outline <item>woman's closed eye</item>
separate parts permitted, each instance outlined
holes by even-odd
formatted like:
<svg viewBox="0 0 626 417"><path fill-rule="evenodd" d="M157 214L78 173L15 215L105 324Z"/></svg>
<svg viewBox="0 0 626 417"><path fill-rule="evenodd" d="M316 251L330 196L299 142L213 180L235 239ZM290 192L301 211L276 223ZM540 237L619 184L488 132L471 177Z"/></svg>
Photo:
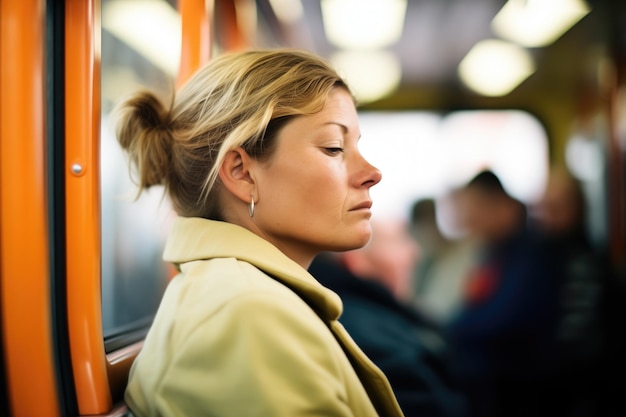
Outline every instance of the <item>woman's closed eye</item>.
<svg viewBox="0 0 626 417"><path fill-rule="evenodd" d="M344 149L340 147L327 147L323 149L329 154L332 155L336 155L341 153L344 152Z"/></svg>

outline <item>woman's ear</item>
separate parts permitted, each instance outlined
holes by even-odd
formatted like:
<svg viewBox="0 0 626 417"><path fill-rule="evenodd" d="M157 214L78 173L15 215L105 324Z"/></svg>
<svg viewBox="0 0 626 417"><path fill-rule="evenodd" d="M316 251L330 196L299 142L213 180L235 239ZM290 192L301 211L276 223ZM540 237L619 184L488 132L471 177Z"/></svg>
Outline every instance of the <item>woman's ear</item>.
<svg viewBox="0 0 626 417"><path fill-rule="evenodd" d="M249 204L251 199L251 194L254 190L255 184L253 173L253 166L255 161L251 158L243 148L237 147L226 154L219 170L218 175L224 187L241 200Z"/></svg>

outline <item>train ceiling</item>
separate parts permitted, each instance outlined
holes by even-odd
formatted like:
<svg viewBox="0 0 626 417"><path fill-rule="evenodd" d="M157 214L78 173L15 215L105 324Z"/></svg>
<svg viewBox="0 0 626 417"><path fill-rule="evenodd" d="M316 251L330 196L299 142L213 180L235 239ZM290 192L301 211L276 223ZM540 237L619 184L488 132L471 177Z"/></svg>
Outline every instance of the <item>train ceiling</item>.
<svg viewBox="0 0 626 417"><path fill-rule="evenodd" d="M478 102L481 107L514 105L525 97L539 94L564 97L568 94L598 90L607 77L607 57L622 59L626 55L625 2L607 0L297 0L214 0L212 13L215 18L215 49L238 47L295 47L314 51L332 60L345 75L352 86L359 85L363 104L372 108L438 108L445 109L475 106ZM166 34L165 25L147 17L146 4L167 6L174 14L177 0L155 0L145 1L103 0L103 40L108 38L109 50L103 45L103 71L109 65L104 55L118 55L123 53L119 43L123 30L138 29L157 50L154 56L164 58L170 65L178 60L165 55L167 43L176 45L176 30ZM518 39L511 40L502 30L515 26L509 22L495 24L494 19L505 7L514 4L519 8L552 5L552 10L579 9L571 27L546 44L524 44ZM373 46L340 43L331 29L332 18L331 9L339 10L338 28L342 29L360 23L357 41L366 40L393 18L393 12L380 10L369 16L365 6L376 3L395 6L402 16L391 28L393 33L385 40ZM478 45L487 43L510 46L522 57L500 48L486 67L478 70L479 74L488 74L488 81L482 90L469 86L462 76L476 64L462 63ZM503 72L518 72L521 80L518 85L501 92L488 91L497 85L500 71L507 62L514 62L512 69ZM115 8L137 6L142 3L140 15L124 20L111 12ZM555 27L556 18L549 15L550 8L537 11L534 17L545 20ZM376 92L374 87L385 82L393 88L387 93ZM351 10L343 1L355 3L358 8ZM356 55L358 61L354 70L349 63ZM157 41L157 35L164 35L164 41ZM232 38L237 33L238 45ZM538 26L531 26L534 35ZM148 25L138 25L143 20ZM174 69L166 68L171 74Z"/></svg>
<svg viewBox="0 0 626 417"><path fill-rule="evenodd" d="M462 106L472 100L481 100L493 103L540 91L551 94L597 87L603 71L602 63L605 57L620 47L626 32L619 25L624 22L624 6L617 5L618 1L582 0L508 0L509 6L513 3L524 6L541 5L563 10L569 7L583 7L588 10L580 14L570 29L543 45L522 45L519 40L512 41L492 22L508 1L502 0L407 0L399 38L388 45L366 51L374 57L371 63L363 59L357 70L368 84L390 77L378 75L375 70L388 55L393 56L401 73L399 83L393 92L372 106L413 107L449 107ZM335 3L340 0L300 0L302 11L300 17L290 23L280 16L280 7L288 8L291 1L257 0L256 4L262 23L270 34L266 42L270 47L273 42L313 50L339 63L346 50L329 39L328 3ZM509 91L494 94L469 87L462 79L460 73L461 62L476 45L485 41L507 43L522 51L532 67L521 83ZM498 51L488 66L480 71L491 73L487 87L494 85L498 75L496 70L515 57L508 56L506 51ZM368 20L365 5L372 1L356 2L358 7L354 12L344 12L345 26L351 21ZM518 60L512 69L521 71L526 62ZM370 23L371 32L375 30L383 19ZM556 17L548 17L549 23L555 27ZM545 19L549 10L538 13ZM385 5L397 2L386 0Z"/></svg>

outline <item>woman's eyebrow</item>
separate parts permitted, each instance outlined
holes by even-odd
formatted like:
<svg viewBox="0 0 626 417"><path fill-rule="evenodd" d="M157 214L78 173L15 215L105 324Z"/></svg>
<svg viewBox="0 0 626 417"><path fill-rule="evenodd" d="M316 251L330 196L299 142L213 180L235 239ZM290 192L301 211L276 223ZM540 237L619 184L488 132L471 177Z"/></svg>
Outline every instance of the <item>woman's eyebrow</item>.
<svg viewBox="0 0 626 417"><path fill-rule="evenodd" d="M344 135L348 133L349 133L350 129L347 126L340 122L333 121L329 121L322 124L323 126L330 125L334 125L340 127ZM356 140L358 142L361 138L363 133L359 132L359 135Z"/></svg>
<svg viewBox="0 0 626 417"><path fill-rule="evenodd" d="M323 125L335 125L340 127L344 133L345 133L349 132L349 128L345 125L343 123L332 121L327 122L323 123Z"/></svg>

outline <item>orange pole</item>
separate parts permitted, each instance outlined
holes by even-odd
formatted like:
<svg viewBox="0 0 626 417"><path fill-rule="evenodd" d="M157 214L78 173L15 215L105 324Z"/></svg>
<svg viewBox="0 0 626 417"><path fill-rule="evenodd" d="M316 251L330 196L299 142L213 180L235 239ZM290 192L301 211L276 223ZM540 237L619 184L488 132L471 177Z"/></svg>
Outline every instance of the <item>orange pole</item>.
<svg viewBox="0 0 626 417"><path fill-rule="evenodd" d="M113 407L108 381L102 329L100 265L101 261L99 143L100 121L100 68L99 61L100 7L99 0L67 0L65 8L65 37L66 165L67 301L71 354L78 407L80 415L105 413Z"/></svg>
<svg viewBox="0 0 626 417"><path fill-rule="evenodd" d="M45 110L44 69L45 4L44 0L1 0L0 5L0 278L1 313L6 370L6 379L12 416L60 416L60 409L55 377L50 309L49 264L45 175Z"/></svg>
<svg viewBox="0 0 626 417"><path fill-rule="evenodd" d="M178 7L181 18L182 26L182 39L180 63L177 81L177 87L179 87L200 67L209 61L212 51L212 35L211 31L212 25L212 7L209 0L179 0Z"/></svg>
<svg viewBox="0 0 626 417"><path fill-rule="evenodd" d="M243 50L250 46L243 31L240 26L237 14L237 0L220 0L216 2L215 12L215 16L219 16L219 24L220 40L225 51L232 51Z"/></svg>

